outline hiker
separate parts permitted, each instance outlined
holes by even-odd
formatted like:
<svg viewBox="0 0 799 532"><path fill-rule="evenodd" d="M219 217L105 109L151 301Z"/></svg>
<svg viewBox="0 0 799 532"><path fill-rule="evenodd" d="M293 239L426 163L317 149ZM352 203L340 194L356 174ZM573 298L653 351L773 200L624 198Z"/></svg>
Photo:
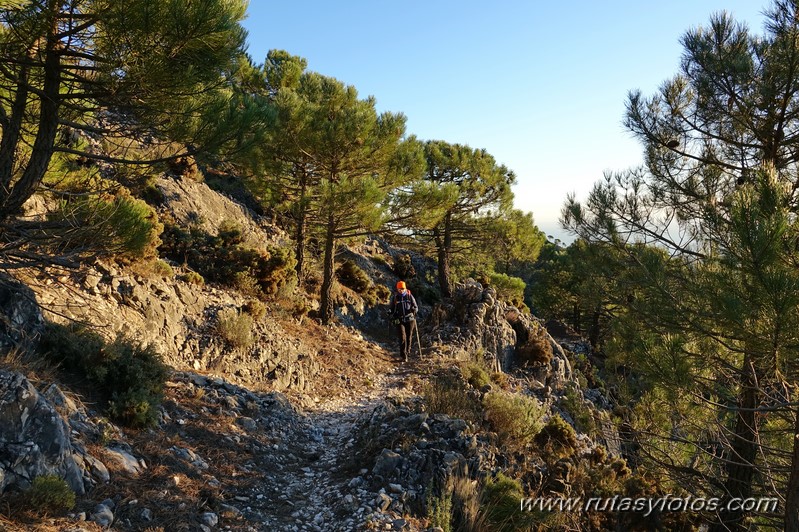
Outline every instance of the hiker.
<svg viewBox="0 0 799 532"><path fill-rule="evenodd" d="M392 299L390 314L392 319L392 323L397 326L400 343L400 354L408 361L413 341L413 337L416 327L415 316L418 311L418 307L415 298L407 288L404 281L399 281L396 286L397 290Z"/></svg>

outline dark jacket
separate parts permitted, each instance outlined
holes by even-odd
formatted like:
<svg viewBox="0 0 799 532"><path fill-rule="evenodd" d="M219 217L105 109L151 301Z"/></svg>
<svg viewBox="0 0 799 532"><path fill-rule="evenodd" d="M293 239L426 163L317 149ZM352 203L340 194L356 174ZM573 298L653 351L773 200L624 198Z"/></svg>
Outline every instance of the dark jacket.
<svg viewBox="0 0 799 532"><path fill-rule="evenodd" d="M392 298L391 309L391 314L393 318L402 320L403 321L408 321L412 320L418 311L418 307L415 299L408 289L405 294L398 292L396 292Z"/></svg>

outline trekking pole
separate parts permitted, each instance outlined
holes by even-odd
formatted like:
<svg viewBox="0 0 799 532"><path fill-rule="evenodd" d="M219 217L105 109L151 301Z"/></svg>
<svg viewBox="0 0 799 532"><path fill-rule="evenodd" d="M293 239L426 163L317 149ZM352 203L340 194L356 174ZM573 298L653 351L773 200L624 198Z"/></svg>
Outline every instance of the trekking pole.
<svg viewBox="0 0 799 532"><path fill-rule="evenodd" d="M421 344L420 345L419 334L418 329L419 329L418 325L418 321L417 321L415 329L416 330L417 344L419 352L419 358L421 362L422 357Z"/></svg>

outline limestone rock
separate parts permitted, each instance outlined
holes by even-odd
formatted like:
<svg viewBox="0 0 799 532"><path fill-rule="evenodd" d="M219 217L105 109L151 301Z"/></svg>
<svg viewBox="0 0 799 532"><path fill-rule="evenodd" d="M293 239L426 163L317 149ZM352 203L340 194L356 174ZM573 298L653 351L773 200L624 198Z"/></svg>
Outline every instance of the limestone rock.
<svg viewBox="0 0 799 532"><path fill-rule="evenodd" d="M84 490L81 471L74 459L67 426L52 404L39 394L30 382L22 374L0 369L0 494L15 485L25 489L35 477L42 475L56 475L63 478L76 493L83 494Z"/></svg>

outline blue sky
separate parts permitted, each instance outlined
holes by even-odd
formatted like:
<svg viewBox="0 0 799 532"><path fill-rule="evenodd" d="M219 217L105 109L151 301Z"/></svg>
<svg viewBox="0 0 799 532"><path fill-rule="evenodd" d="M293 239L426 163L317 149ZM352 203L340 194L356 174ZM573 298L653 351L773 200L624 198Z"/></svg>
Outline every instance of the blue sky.
<svg viewBox="0 0 799 532"><path fill-rule="evenodd" d="M765 0L579 1L505 1L489 2L440 0L394 2L373 0L267 2L251 0L245 25L249 32L249 54L260 64L270 49L282 49L308 59L308 68L355 86L363 97L374 95L380 111L403 112L407 117L407 132L424 140L438 139L484 149L517 173L515 206L532 212L538 226L548 234L571 241L557 221L561 207L570 191L582 199L606 170L615 171L641 164L641 147L622 127L625 97L632 88L651 95L663 81L677 73L682 50L678 40L687 29L706 24L711 14L725 9L761 35Z"/></svg>

